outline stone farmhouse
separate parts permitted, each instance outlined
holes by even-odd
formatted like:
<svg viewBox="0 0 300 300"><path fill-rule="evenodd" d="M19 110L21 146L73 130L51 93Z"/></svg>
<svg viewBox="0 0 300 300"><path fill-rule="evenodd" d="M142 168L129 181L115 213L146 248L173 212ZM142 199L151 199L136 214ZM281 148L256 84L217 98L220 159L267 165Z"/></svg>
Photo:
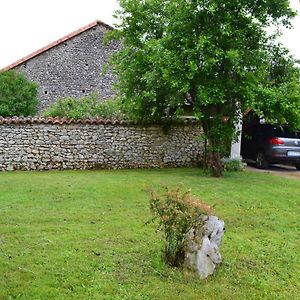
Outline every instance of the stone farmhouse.
<svg viewBox="0 0 300 300"><path fill-rule="evenodd" d="M103 100L111 98L114 94L113 85L116 79L109 70L104 76L103 69L107 64L111 54L117 51L120 47L119 42L113 41L107 45L103 45L103 36L109 31L114 28L100 21L95 21L33 53L4 68L2 71L12 70L13 69L26 75L29 80L37 82L39 85L38 95L40 100L39 113L58 99L69 97L74 97L78 98L96 91Z"/></svg>

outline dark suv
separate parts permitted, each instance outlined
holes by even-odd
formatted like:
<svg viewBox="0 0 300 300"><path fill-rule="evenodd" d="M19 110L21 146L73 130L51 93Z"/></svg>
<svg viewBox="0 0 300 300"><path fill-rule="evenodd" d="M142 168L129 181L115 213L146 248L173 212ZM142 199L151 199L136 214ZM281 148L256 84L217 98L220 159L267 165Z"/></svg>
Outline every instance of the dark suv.
<svg viewBox="0 0 300 300"><path fill-rule="evenodd" d="M242 135L241 154L243 159L254 160L257 167L262 169L267 168L270 164L283 163L294 164L298 171L300 168L300 133L293 132L288 126L278 126L267 124L260 124L251 126L244 130Z"/></svg>

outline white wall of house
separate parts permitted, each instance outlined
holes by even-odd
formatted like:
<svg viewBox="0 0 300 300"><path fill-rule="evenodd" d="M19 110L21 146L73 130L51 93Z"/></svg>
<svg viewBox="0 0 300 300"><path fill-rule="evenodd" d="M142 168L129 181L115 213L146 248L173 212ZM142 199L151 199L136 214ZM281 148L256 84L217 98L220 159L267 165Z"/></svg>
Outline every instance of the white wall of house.
<svg viewBox="0 0 300 300"><path fill-rule="evenodd" d="M237 112L239 121L238 122L236 125L236 132L238 132L238 137L236 140L232 142L231 149L230 159L239 160L241 160L242 159L241 154L241 141L242 133L243 119L243 115L240 109L238 107Z"/></svg>

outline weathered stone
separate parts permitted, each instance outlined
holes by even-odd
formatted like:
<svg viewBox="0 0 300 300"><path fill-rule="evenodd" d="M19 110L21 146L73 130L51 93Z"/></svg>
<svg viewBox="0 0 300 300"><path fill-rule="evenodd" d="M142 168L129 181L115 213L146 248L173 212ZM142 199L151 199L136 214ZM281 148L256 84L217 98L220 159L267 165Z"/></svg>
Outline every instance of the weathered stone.
<svg viewBox="0 0 300 300"><path fill-rule="evenodd" d="M14 166L10 164L9 164L6 169L8 171L13 171L14 170Z"/></svg>
<svg viewBox="0 0 300 300"><path fill-rule="evenodd" d="M222 261L220 252L220 248L225 229L224 226L224 222L220 220L215 216L201 216L198 223L195 227L190 229L186 237L186 247L185 268L194 272L198 274L203 279L214 273L215 269Z"/></svg>
<svg viewBox="0 0 300 300"><path fill-rule="evenodd" d="M98 25L86 30L63 43L59 44L23 63L14 68L15 70L25 74L28 79L38 83L39 87L38 92L38 96L40 100L39 109L39 114L51 104L57 100L66 97L74 97L78 98L94 92L98 93L101 100L112 98L115 94L113 88L116 78L109 69L104 76L103 71L111 55L120 49L120 42L113 41L107 45L104 45L103 40L104 35L111 29L100 22Z"/></svg>
<svg viewBox="0 0 300 300"><path fill-rule="evenodd" d="M203 144L194 139L195 134L200 136L201 130L193 125L188 126L183 135L182 125L174 125L168 134L164 133L162 127L158 126L144 127L136 125L116 125L70 124L57 125L49 124L12 124L0 124L0 166L0 170L14 169L27 170L69 169L108 168L141 168L154 167L158 168L166 166L173 167L196 166L202 158Z"/></svg>

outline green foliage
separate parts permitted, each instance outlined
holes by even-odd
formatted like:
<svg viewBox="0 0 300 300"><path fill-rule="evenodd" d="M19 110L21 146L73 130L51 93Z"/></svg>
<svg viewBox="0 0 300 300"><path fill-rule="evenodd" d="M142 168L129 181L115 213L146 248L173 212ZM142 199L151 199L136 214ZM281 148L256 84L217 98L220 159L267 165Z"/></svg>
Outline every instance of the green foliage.
<svg viewBox="0 0 300 300"><path fill-rule="evenodd" d="M109 100L101 102L97 101L97 94L91 94L89 95L78 99L74 98L68 98L62 99L57 101L53 104L44 112L44 116L49 117L62 117L78 119L90 118L94 117L111 118L116 118L118 119L124 117L121 111L118 101L114 100Z"/></svg>
<svg viewBox="0 0 300 300"><path fill-rule="evenodd" d="M32 82L28 81L25 76L14 71L8 71L6 72L0 73L0 116L6 117L19 116L26 116L35 115L37 111L38 100L37 97L37 84Z"/></svg>
<svg viewBox="0 0 300 300"><path fill-rule="evenodd" d="M245 168L245 166L243 162L239 159L223 159L222 162L224 171L243 171Z"/></svg>
<svg viewBox="0 0 300 300"><path fill-rule="evenodd" d="M184 261L184 257L185 253L184 249L185 245L185 238L188 231L190 229L197 223L200 215L208 212L210 208L208 205L202 203L199 199L192 195L190 190L186 191L182 191L178 188L172 189L166 188L164 193L160 194L152 190L150 193L150 209L154 216L154 220L158 219L158 229L163 231L165 239L164 258L169 265L178 267L182 265Z"/></svg>
<svg viewBox="0 0 300 300"><path fill-rule="evenodd" d="M268 67L266 70L266 74L263 88L257 86L257 91L260 101L253 101L249 106L259 115L264 117L269 123L284 124L288 123L291 127L300 128L300 69L295 65L295 61L292 56L289 55L288 51L277 46L274 46L271 50L267 61Z"/></svg>
<svg viewBox="0 0 300 300"><path fill-rule="evenodd" d="M220 160L225 152L224 145L230 140L235 138L235 125L240 117L239 110L244 111L250 108L270 119L282 120L300 126L299 74L293 60L280 45L276 45L275 38L268 35L267 29L271 24L289 26L290 20L295 14L290 7L288 0L262 0L254 1L236 0L226 1L214 0L210 1L202 0L195 1L183 0L172 1L152 0L141 1L137 0L121 0L118 15L122 21L117 30L109 34L113 37L122 40L123 48L113 56L111 62L114 70L119 76L119 89L122 102L135 119L156 121L163 118L179 116L182 112L185 99L193 103L194 115L201 120L208 143L209 160L215 176L219 176L221 168ZM287 74L282 78L282 73ZM223 121L226 116L227 122Z"/></svg>

